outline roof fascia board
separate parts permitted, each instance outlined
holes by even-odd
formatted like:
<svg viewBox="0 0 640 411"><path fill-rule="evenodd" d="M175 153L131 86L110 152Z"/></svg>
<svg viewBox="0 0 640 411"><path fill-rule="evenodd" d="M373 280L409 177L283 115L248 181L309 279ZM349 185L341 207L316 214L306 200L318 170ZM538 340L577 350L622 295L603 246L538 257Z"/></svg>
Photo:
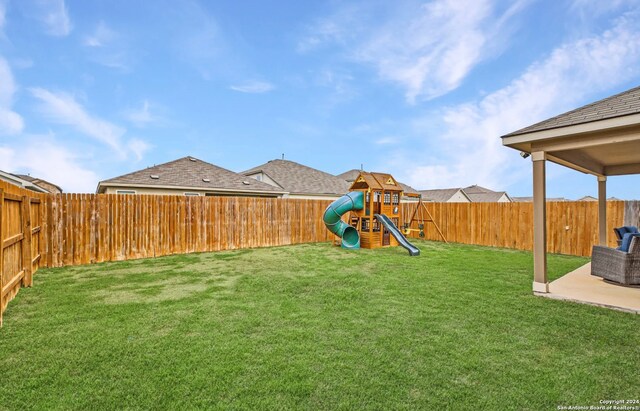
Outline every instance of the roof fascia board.
<svg viewBox="0 0 640 411"><path fill-rule="evenodd" d="M640 113L636 114L600 120L574 125L548 129L510 136L506 135L502 137L503 145L508 146L524 143L566 136L577 134L581 134L612 129L637 125L640 123Z"/></svg>
<svg viewBox="0 0 640 411"><path fill-rule="evenodd" d="M640 132L636 131L630 133L618 130L601 133L597 133L587 136L577 136L558 141L556 140L536 142L531 142L531 151L563 151L570 150L621 143L633 141L640 141Z"/></svg>

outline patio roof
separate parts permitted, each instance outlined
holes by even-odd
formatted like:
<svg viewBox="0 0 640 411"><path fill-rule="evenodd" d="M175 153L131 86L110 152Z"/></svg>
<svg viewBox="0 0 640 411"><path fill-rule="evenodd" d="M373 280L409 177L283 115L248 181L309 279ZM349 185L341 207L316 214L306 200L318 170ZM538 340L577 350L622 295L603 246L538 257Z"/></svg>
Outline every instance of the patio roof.
<svg viewBox="0 0 640 411"><path fill-rule="evenodd" d="M640 174L640 86L601 100L508 134L501 137L503 145L531 155L533 166L534 250L534 275L533 290L537 293L550 293L547 275L546 250L546 160L551 161L579 171L597 176L598 192L598 232L600 245L607 245L606 208L606 186L607 176Z"/></svg>
<svg viewBox="0 0 640 411"><path fill-rule="evenodd" d="M526 153L545 152L546 159L579 171L600 176L610 176L640 173L640 86L571 111L503 136L502 141L504 145Z"/></svg>

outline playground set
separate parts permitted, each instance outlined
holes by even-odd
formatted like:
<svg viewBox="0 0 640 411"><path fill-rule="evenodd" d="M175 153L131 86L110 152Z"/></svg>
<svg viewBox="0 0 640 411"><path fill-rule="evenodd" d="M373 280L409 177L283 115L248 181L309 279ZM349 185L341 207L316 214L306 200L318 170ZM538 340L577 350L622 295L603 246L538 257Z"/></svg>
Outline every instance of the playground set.
<svg viewBox="0 0 640 411"><path fill-rule="evenodd" d="M407 249L411 256L416 256L420 254L420 250L408 241L402 231L398 228L400 217L400 201L404 193L402 188L390 174L382 173L371 173L362 171L350 187L350 192L330 204L325 211L323 220L329 231L341 238L341 247L350 249L365 248L371 249L399 245ZM432 222L444 240L446 240L419 195L413 195L419 199L411 217L404 225L405 234L418 230L424 237L424 222ZM411 229L412 223L418 221L418 229ZM346 222L342 220L346 213Z"/></svg>

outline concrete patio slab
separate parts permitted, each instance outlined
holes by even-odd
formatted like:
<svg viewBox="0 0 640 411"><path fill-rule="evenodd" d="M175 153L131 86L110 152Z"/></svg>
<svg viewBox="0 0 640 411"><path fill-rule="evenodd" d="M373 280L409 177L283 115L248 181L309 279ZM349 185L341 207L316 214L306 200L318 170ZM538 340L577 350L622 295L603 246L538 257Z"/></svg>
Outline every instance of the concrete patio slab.
<svg viewBox="0 0 640 411"><path fill-rule="evenodd" d="M581 267L550 283L549 286L549 293L534 293L537 295L554 299L566 300L594 305L633 313L640 314L640 288L626 287L605 282L603 279L590 275L591 267L591 262Z"/></svg>

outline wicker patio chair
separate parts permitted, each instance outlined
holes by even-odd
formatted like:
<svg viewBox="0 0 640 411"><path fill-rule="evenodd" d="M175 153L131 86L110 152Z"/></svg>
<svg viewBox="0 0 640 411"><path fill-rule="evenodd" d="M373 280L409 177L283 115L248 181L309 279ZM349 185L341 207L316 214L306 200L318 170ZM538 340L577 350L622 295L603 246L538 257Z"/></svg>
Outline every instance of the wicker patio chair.
<svg viewBox="0 0 640 411"><path fill-rule="evenodd" d="M597 276L609 281L625 285L640 285L640 237L636 236L631 240L628 253L617 249L595 245L592 250L591 275Z"/></svg>
<svg viewBox="0 0 640 411"><path fill-rule="evenodd" d="M634 226L622 226L624 227L613 228L614 232L616 236L617 245L620 246L622 243L623 238L625 234L630 233L639 233L638 227Z"/></svg>

